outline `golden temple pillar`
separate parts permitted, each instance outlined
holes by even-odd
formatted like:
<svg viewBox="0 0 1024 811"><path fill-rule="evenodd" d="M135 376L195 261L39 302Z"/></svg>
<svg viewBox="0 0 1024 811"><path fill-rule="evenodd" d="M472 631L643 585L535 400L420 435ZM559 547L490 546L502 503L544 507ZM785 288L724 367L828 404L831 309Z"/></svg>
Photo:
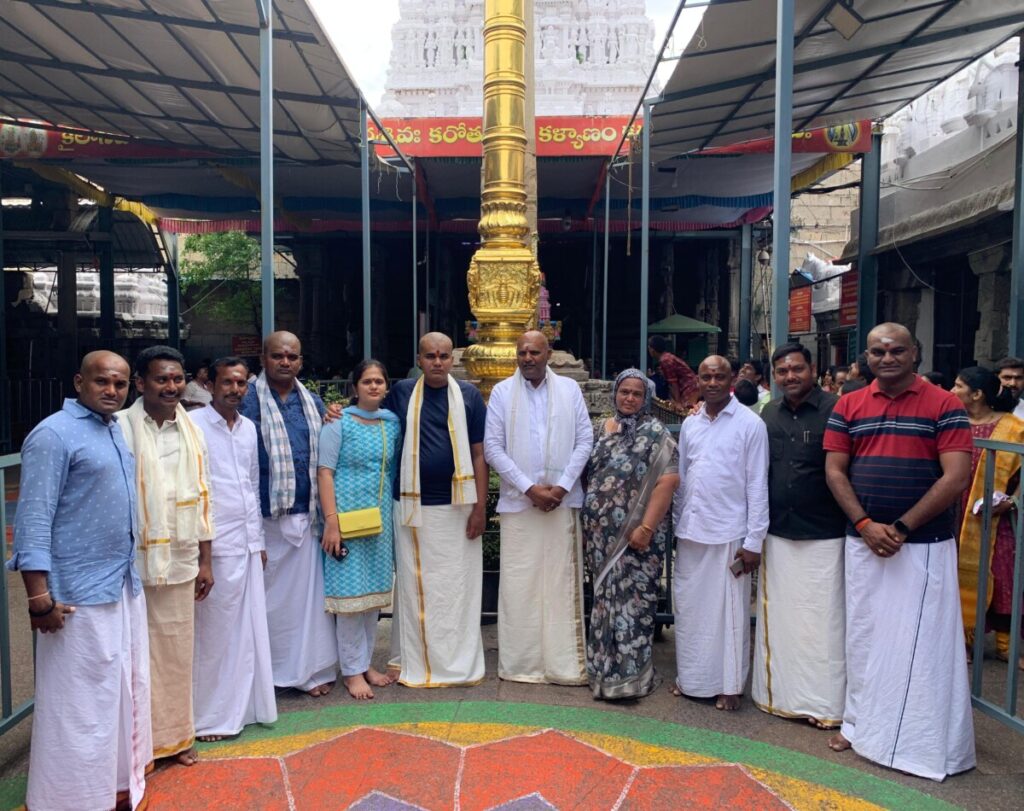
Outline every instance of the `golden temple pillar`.
<svg viewBox="0 0 1024 811"><path fill-rule="evenodd" d="M471 260L467 278L470 306L478 322L478 343L468 347L462 358L472 378L479 380L480 391L486 399L494 384L514 373L516 367L515 342L537 310L540 281L540 268L530 248L524 170L527 139L525 113L526 81L525 70L526 48L525 2L529 0L485 0L483 111L483 184L480 222L478 228L483 242Z"/></svg>

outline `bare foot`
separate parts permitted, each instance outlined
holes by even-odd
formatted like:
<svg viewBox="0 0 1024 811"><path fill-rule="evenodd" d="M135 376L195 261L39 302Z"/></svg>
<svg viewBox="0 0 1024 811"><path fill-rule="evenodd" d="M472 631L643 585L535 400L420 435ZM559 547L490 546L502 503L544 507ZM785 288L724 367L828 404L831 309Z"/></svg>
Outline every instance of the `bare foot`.
<svg viewBox="0 0 1024 811"><path fill-rule="evenodd" d="M343 681L348 691L352 697L358 700L366 700L374 698L374 694L370 686L362 674L358 674L350 677L343 677Z"/></svg>
<svg viewBox="0 0 1024 811"><path fill-rule="evenodd" d="M851 748L852 744L839 732L829 738L828 745L831 750L837 752L845 751Z"/></svg>
<svg viewBox="0 0 1024 811"><path fill-rule="evenodd" d="M996 658L1003 662L1009 662L1009 653L996 653ZM1024 672L1024 656L1021 656L1018 662L1018 668Z"/></svg>
<svg viewBox="0 0 1024 811"><path fill-rule="evenodd" d="M679 688L677 684L673 683L670 689L670 693L675 697L682 697L684 692Z"/></svg>
<svg viewBox="0 0 1024 811"><path fill-rule="evenodd" d="M737 695L718 695L716 702L716 709L721 710L734 711L739 709L741 696Z"/></svg>
<svg viewBox="0 0 1024 811"><path fill-rule="evenodd" d="M219 735L200 735L202 736L197 736L197 740L204 742L214 742L223 740L225 736Z"/></svg>
<svg viewBox="0 0 1024 811"><path fill-rule="evenodd" d="M191 766L198 762L199 756L194 746L186 750L177 754L175 758L178 763L185 766Z"/></svg>
<svg viewBox="0 0 1024 811"><path fill-rule="evenodd" d="M393 683L396 680L389 674L382 674L371 666L364 675L367 682L374 687L385 687Z"/></svg>
<svg viewBox="0 0 1024 811"><path fill-rule="evenodd" d="M806 719L808 723L818 729L823 730L835 729L838 726L834 724L829 724L814 718L809 717Z"/></svg>
<svg viewBox="0 0 1024 811"><path fill-rule="evenodd" d="M317 686L308 691L307 694L312 697L320 697L328 695L330 693L333 686L333 682Z"/></svg>

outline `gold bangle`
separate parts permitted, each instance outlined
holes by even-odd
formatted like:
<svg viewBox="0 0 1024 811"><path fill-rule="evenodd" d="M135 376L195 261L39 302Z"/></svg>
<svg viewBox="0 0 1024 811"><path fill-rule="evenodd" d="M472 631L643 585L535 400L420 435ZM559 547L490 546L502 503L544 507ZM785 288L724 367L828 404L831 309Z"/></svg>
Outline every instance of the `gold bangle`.
<svg viewBox="0 0 1024 811"><path fill-rule="evenodd" d="M30 596L26 599L30 602L41 598L50 596L50 591L46 591L36 595Z"/></svg>
<svg viewBox="0 0 1024 811"><path fill-rule="evenodd" d="M646 530L649 533L653 535L654 530L649 526L643 523L639 524L639 528Z"/></svg>
<svg viewBox="0 0 1024 811"><path fill-rule="evenodd" d="M324 519L335 516L339 513L335 512L332 512L334 513L329 513L324 515Z"/></svg>

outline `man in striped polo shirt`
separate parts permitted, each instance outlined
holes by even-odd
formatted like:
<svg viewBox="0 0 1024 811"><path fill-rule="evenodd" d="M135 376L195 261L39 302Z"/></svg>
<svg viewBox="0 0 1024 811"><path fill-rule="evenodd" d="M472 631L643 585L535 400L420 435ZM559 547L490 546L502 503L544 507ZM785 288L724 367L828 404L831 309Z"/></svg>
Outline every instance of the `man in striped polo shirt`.
<svg viewBox="0 0 1024 811"><path fill-rule="evenodd" d="M868 366L876 378L869 386L840 399L827 424L824 442L828 486L848 518L845 567L847 625L846 640L847 688L842 729L828 744L836 751L850 748L881 765L936 780L975 767L975 749L959 597L952 506L968 485L972 442L967 416L956 397L915 375L916 348L913 336L902 324L882 323L867 335Z"/></svg>

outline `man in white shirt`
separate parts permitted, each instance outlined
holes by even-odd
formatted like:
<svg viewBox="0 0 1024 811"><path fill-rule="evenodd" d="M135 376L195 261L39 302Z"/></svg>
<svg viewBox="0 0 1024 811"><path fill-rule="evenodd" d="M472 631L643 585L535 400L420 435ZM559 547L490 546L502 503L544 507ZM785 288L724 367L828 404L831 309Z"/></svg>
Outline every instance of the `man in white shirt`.
<svg viewBox="0 0 1024 811"><path fill-rule="evenodd" d="M584 499L579 478L588 460L593 443L593 431L578 383L554 374L547 366L551 353L546 335L530 330L517 341L518 372L493 387L488 407L484 443L485 459L502 478L497 512L501 515L501 573L498 610L499 678L513 681L575 685L586 684L579 510Z"/></svg>
<svg viewBox="0 0 1024 811"><path fill-rule="evenodd" d="M263 575L266 558L263 524L260 510L257 435L254 423L237 412L247 389L248 367L240 357L226 357L211 364L212 403L189 415L203 434L210 453L209 465L216 534L211 545L218 586L208 599L196 605L193 681L195 728L198 739L209 741L239 734L250 723L273 723L277 717Z"/></svg>
<svg viewBox="0 0 1024 811"><path fill-rule="evenodd" d="M729 391L732 374L728 359L712 355L699 365L698 380L705 405L683 422L679 440L680 482L675 501L675 535L678 540L673 581L677 670L675 694L716 699L716 709L737 710L749 671L750 621L750 572L757 568L769 522L767 477L769 461L767 430L762 420L735 400Z"/></svg>
<svg viewBox="0 0 1024 811"><path fill-rule="evenodd" d="M1018 402L1013 414L1020 419L1024 419L1024 401L1020 398L1024 390L1024 359L1013 357L1007 357L998 361L995 368L1001 385L1004 390L1011 392Z"/></svg>

